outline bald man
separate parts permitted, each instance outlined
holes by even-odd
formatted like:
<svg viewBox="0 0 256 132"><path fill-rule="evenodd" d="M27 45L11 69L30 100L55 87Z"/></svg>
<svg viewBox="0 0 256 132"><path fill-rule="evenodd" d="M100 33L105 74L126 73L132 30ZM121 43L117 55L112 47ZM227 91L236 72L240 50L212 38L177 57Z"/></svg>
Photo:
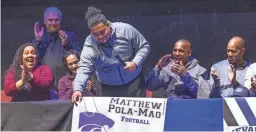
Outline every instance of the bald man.
<svg viewBox="0 0 256 132"><path fill-rule="evenodd" d="M242 89L245 81L245 75L248 68L250 64L250 62L244 59L245 47L245 42L243 38L236 36L232 38L231 38L227 45L226 51L227 53L227 59L221 61L214 64L211 69L210 83L211 87L211 95L209 95L213 98L228 97L233 97L235 89L240 88ZM241 97L247 97L252 96L247 94L242 95L241 93Z"/></svg>
<svg viewBox="0 0 256 132"><path fill-rule="evenodd" d="M153 70L149 74L146 81L147 97L153 97L151 92L156 90L160 88L164 88L165 93L165 97L172 99L186 99L197 98L198 94L198 89L202 88L209 89L209 86L205 80L207 80L207 70L199 65L199 61L192 56L191 44L188 40L181 39L176 42L173 49L172 55L166 55L161 58ZM209 97L209 91L207 95Z"/></svg>
<svg viewBox="0 0 256 132"><path fill-rule="evenodd" d="M46 64L50 66L54 72L55 77L55 84L57 84L56 82L58 82L59 78L66 74L65 72L66 70L62 68L62 60L63 52L73 49L79 52L81 51L81 47L77 39L75 34L73 32L67 31L62 28L61 29L62 18L62 14L60 10L56 7L49 7L45 9L43 19L44 17L44 24L41 28L38 22L35 23L34 28L34 37L35 37L34 41L37 45L38 51L43 64Z"/></svg>

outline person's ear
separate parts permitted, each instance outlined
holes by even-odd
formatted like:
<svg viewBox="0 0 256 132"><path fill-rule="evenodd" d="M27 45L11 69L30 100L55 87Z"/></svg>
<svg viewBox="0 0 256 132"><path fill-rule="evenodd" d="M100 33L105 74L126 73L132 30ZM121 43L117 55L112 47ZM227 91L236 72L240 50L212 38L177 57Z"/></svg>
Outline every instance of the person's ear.
<svg viewBox="0 0 256 132"><path fill-rule="evenodd" d="M189 58L192 54L192 50L189 50Z"/></svg>
<svg viewBox="0 0 256 132"><path fill-rule="evenodd" d="M241 53L243 56L245 52L245 48L242 48L241 51Z"/></svg>

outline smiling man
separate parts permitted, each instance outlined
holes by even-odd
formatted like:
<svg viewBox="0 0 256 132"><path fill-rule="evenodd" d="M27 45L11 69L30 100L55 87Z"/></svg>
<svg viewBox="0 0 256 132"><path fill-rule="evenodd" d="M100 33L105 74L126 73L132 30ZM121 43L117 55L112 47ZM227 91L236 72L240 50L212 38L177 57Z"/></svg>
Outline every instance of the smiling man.
<svg viewBox="0 0 256 132"><path fill-rule="evenodd" d="M145 93L144 86L145 81L142 72L142 66L150 51L150 47L148 43L141 33L136 29L132 26L128 24L120 22L113 22L108 21L101 11L93 7L89 7L86 13L86 18L91 34L86 38L84 46L82 51L78 69L76 77L74 81L74 91L72 101L76 102L77 98L82 96L82 92L90 74L96 70L98 80L101 84L102 91L102 96L118 97L122 96L126 97L130 97L143 96L143 93Z"/></svg>
<svg viewBox="0 0 256 132"><path fill-rule="evenodd" d="M203 89L210 89L206 81L207 77L207 70L199 65L199 61L192 56L191 44L188 40L181 39L176 42L173 49L172 55L165 55L160 59L155 67L149 74L146 81L147 97L152 97L151 92L160 88L164 88L165 93L165 97L172 99L184 99L197 98L198 92L201 86ZM200 85L204 83L206 85Z"/></svg>
<svg viewBox="0 0 256 132"><path fill-rule="evenodd" d="M74 33L69 31L65 31L65 30L61 28L62 16L62 14L60 10L56 7L48 7L44 12L44 24L41 28L38 22L35 23L34 28L34 34L35 38L33 42L37 43L37 47L39 52L39 56L42 64L46 64L50 66L54 72L56 83L59 79L59 78L65 74L64 70L62 67L62 57L64 52L69 50L71 49L75 50L79 52L81 51L81 48L77 39Z"/></svg>
<svg viewBox="0 0 256 132"><path fill-rule="evenodd" d="M245 82L245 75L248 68L250 64L250 62L244 59L245 49L245 42L243 38L236 36L231 38L227 45L226 51L227 55L227 59L221 61L214 64L211 69L210 83L211 87L211 97L213 98L224 97L228 97L233 96L235 89L239 88L243 88L243 86Z"/></svg>

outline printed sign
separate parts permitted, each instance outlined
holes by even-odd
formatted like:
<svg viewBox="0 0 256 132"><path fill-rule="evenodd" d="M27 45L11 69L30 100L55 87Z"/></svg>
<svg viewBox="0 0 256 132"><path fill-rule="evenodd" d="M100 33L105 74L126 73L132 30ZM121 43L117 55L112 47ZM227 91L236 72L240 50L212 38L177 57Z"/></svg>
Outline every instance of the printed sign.
<svg viewBox="0 0 256 132"><path fill-rule="evenodd" d="M87 131L92 132L96 131L107 132L130 132L130 131L134 132L139 131L156 132L163 131L164 127L166 106L166 99L154 98L155 99L147 98L130 98L108 97L84 97L81 102L78 103L78 106L74 106L72 124L72 132L83 131Z"/></svg>
<svg viewBox="0 0 256 132"><path fill-rule="evenodd" d="M255 101L256 103L256 98L226 98L224 99L223 108L224 108L223 113L224 114L223 117L224 131L229 132L256 132L256 108Z"/></svg>
<svg viewBox="0 0 256 132"><path fill-rule="evenodd" d="M227 132L256 132L256 126L241 126L237 127L229 127L227 128Z"/></svg>

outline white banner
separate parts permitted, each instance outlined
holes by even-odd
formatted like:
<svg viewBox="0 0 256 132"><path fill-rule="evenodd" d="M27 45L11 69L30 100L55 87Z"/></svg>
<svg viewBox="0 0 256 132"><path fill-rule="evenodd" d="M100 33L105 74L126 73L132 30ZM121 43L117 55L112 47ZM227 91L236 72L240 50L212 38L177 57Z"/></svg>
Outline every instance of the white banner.
<svg viewBox="0 0 256 132"><path fill-rule="evenodd" d="M225 98L224 101L224 107L223 124L224 132L256 132L256 108L255 101L256 103L256 98L253 98L250 97L246 98Z"/></svg>
<svg viewBox="0 0 256 132"><path fill-rule="evenodd" d="M71 132L86 131L93 132L95 131L100 132L98 131L107 132L134 132L139 131L156 132L160 132L164 130L164 126L166 109L166 105L167 99L157 98L130 98L108 97L84 97L81 102L78 103L78 106L74 106L72 123L72 127Z"/></svg>
<svg viewBox="0 0 256 132"><path fill-rule="evenodd" d="M227 132L256 132L256 126L231 126L233 127L229 127L224 131Z"/></svg>

